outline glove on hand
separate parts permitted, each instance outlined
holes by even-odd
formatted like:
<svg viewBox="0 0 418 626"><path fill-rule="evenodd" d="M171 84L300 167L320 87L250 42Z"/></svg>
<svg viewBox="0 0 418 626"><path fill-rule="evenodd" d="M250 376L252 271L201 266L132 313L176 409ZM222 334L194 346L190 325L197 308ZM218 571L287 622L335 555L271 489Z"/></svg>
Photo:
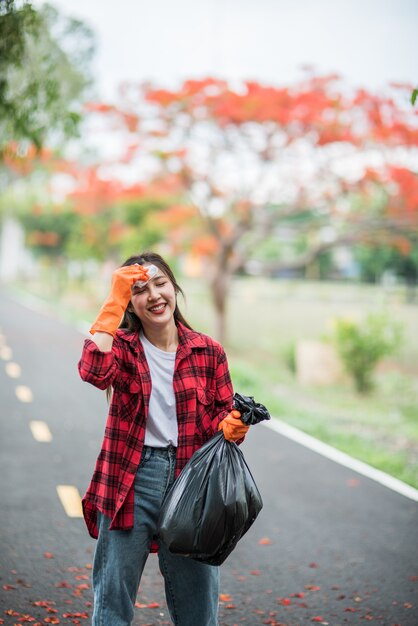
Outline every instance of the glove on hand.
<svg viewBox="0 0 418 626"><path fill-rule="evenodd" d="M218 430L223 430L224 437L229 441L236 441L243 438L249 430L249 426L247 426L240 420L241 414L238 410L233 410L228 414L226 418L219 423Z"/></svg>
<svg viewBox="0 0 418 626"><path fill-rule="evenodd" d="M145 281L149 279L148 269L138 264L120 267L112 273L112 281L110 294L102 306L97 317L90 330L91 335L98 331L107 333L114 336L131 297L131 291L133 284L139 280Z"/></svg>

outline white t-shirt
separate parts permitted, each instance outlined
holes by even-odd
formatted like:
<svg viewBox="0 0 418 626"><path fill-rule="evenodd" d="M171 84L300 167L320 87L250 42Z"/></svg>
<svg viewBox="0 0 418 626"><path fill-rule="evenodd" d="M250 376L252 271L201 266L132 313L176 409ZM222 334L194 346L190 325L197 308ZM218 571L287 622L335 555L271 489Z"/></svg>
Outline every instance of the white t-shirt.
<svg viewBox="0 0 418 626"><path fill-rule="evenodd" d="M140 337L150 371L152 383L152 389L149 404L149 412L145 435L145 445L153 447L166 447L171 444L177 447L178 443L178 429L175 397L173 387L173 380L176 352L166 352L156 347L149 341L141 330Z"/></svg>

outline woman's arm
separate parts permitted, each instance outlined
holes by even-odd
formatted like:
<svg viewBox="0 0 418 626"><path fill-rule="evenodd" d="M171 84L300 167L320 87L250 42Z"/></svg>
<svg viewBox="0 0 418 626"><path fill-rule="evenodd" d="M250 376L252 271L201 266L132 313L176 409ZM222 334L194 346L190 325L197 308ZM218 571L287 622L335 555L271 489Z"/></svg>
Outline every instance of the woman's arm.
<svg viewBox="0 0 418 626"><path fill-rule="evenodd" d="M78 369L81 379L103 390L113 384L118 374L119 369L118 364L118 359L116 353L118 349L116 342L112 345L112 349L109 351L104 350L91 339L86 339L84 343L82 354L78 364Z"/></svg>
<svg viewBox="0 0 418 626"><path fill-rule="evenodd" d="M232 396L233 392L227 359L225 352L224 353L223 349L218 359L218 365L216 373L217 384L216 399L215 397L217 409L214 420L212 422L216 430L223 430L225 438L238 444L242 443L249 428L241 420L239 411L232 410Z"/></svg>
<svg viewBox="0 0 418 626"><path fill-rule="evenodd" d="M92 337L91 339L97 346L102 352L110 352L112 349L114 339L113 335L103 332L97 331Z"/></svg>
<svg viewBox="0 0 418 626"><path fill-rule="evenodd" d="M229 414L232 409L233 393L233 389L227 358L224 349L220 347L217 357L217 364L215 374L216 381L215 402L212 424L213 431L215 434L218 430L219 423Z"/></svg>
<svg viewBox="0 0 418 626"><path fill-rule="evenodd" d="M117 373L117 358L115 354L114 338L123 315L131 297L131 287L136 281L149 278L147 270L138 264L130 266L123 266L113 272L110 294L103 304L96 319L91 328L92 339L86 340L78 367L81 378L101 389L105 389L113 383Z"/></svg>

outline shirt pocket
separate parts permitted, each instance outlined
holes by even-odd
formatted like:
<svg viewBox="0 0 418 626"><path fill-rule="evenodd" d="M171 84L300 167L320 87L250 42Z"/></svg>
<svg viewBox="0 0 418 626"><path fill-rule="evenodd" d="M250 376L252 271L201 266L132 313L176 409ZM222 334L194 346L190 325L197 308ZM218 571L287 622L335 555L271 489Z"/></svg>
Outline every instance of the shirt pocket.
<svg viewBox="0 0 418 626"><path fill-rule="evenodd" d="M121 373L115 380L113 384L114 390L119 392L137 394L140 392L141 386L136 374Z"/></svg>
<svg viewBox="0 0 418 626"><path fill-rule="evenodd" d="M118 415L120 420L126 422L132 422L140 409L142 404L142 395L140 382L131 374L120 374L114 384L114 392L115 396L114 400L116 405Z"/></svg>
<svg viewBox="0 0 418 626"><path fill-rule="evenodd" d="M211 436L213 433L212 422L215 400L215 395L211 390L201 387L196 387L196 400L197 423L202 433Z"/></svg>

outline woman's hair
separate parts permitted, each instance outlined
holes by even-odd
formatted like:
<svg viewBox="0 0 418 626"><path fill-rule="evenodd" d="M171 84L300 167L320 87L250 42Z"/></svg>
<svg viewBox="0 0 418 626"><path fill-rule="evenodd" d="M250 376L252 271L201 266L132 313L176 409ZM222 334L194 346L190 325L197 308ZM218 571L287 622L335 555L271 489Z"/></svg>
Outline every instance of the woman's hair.
<svg viewBox="0 0 418 626"><path fill-rule="evenodd" d="M179 286L171 269L165 260L157 253L149 251L143 252L143 253L129 257L121 266L127 266L135 264L143 265L146 264L152 264L156 266L168 277L174 288L177 297L178 292L184 297L184 294L180 286ZM142 329L141 321L129 305L125 311L123 318L119 327L125 329L132 331L138 331ZM183 316L176 301L176 306L174 312L174 318L176 322L179 322L191 330L192 328Z"/></svg>

